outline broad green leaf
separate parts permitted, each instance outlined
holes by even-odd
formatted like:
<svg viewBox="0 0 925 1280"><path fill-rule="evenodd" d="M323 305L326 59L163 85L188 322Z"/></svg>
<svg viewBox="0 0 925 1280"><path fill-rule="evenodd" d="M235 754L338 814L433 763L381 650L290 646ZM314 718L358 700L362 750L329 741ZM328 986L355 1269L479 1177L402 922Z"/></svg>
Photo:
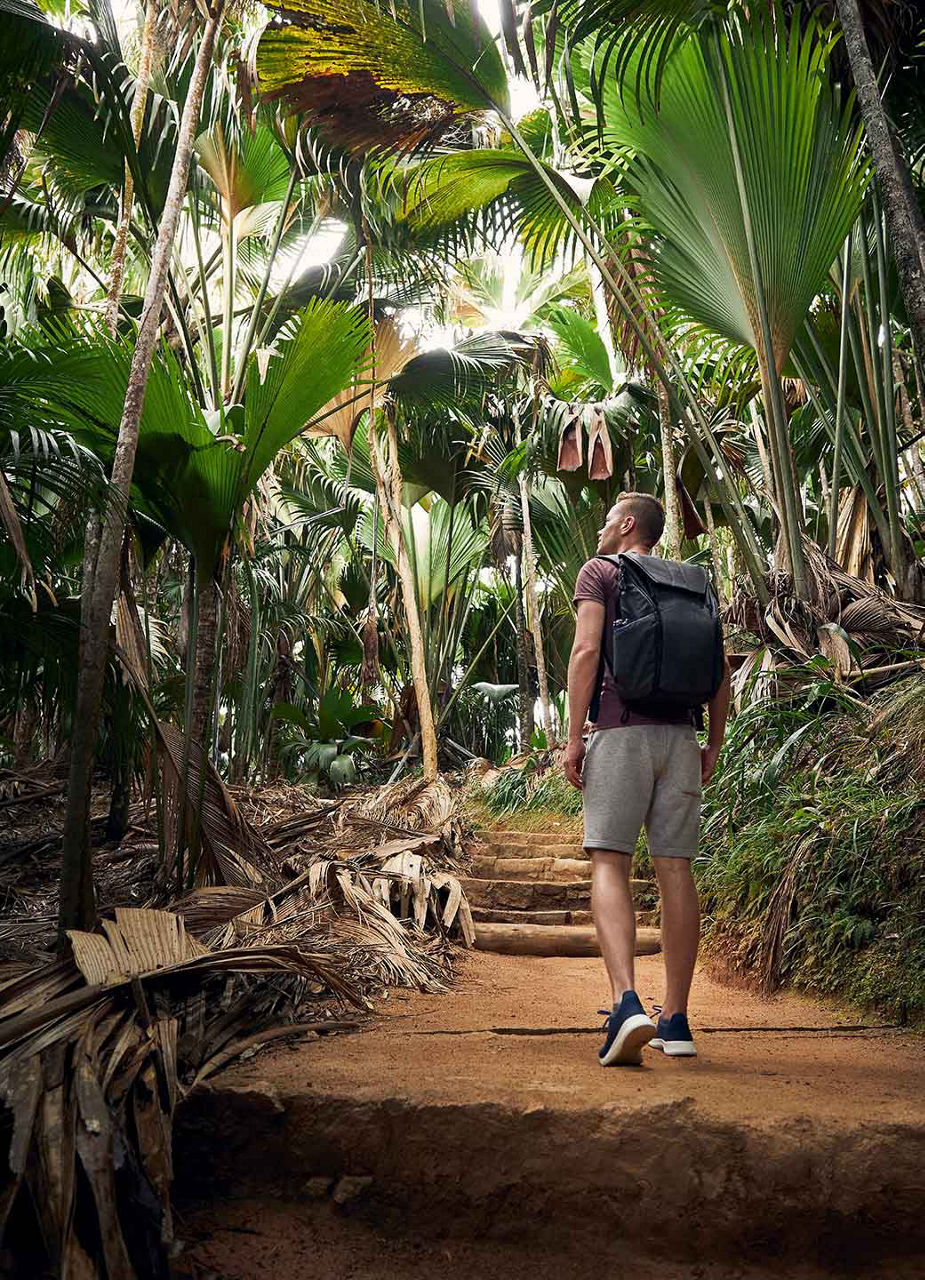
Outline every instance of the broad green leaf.
<svg viewBox="0 0 925 1280"><path fill-rule="evenodd" d="M394 0L387 6L368 0L273 0L271 7L281 15L282 23L271 23L261 36L256 57L261 90L270 98L282 98L310 124L318 126L327 137L354 151L372 148L413 149L442 135L461 115L497 106L508 109L507 82L500 54L470 0Z"/></svg>
<svg viewBox="0 0 925 1280"><path fill-rule="evenodd" d="M721 39L721 55L729 79L732 111L742 156L744 183L770 316L775 359L781 368L814 297L825 286L831 264L857 214L869 178L860 135L848 105L842 105L827 73L829 43L814 22L804 30L759 18L730 24ZM693 320L735 342L755 347L759 323L729 130L723 104L720 68L709 36L683 40L672 52L665 67L658 111L624 82L623 93L610 81L605 92L603 138L607 157L629 156L625 178L654 234L652 270L666 298Z"/></svg>
<svg viewBox="0 0 925 1280"><path fill-rule="evenodd" d="M255 358L249 366L244 397L246 424L245 441L247 456L243 470L241 500L252 489L279 449L310 426L315 414L363 373L363 360L370 341L368 320L361 309L334 302L315 300L288 327L263 376Z"/></svg>
<svg viewBox="0 0 925 1280"><path fill-rule="evenodd" d="M333 785L339 787L352 784L357 779L357 770L355 762L351 755L339 754L327 766L327 773Z"/></svg>

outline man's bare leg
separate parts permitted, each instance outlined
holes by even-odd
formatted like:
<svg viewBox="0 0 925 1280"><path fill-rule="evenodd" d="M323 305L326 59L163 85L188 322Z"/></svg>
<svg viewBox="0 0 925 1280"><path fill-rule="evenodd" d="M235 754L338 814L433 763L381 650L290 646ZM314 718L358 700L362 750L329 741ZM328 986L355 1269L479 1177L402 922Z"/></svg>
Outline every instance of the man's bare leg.
<svg viewBox="0 0 925 1280"><path fill-rule="evenodd" d="M619 1003L625 991L634 989L634 960L636 936L635 912L630 885L632 855L616 851L594 849L590 851L592 863L592 913L599 944L611 983L614 1003Z"/></svg>
<svg viewBox="0 0 925 1280"><path fill-rule="evenodd" d="M687 1013L688 999L700 940L700 915L698 895L689 859L682 857L652 857L661 897L661 943L666 972L666 993L661 1018L669 1018L676 1013Z"/></svg>

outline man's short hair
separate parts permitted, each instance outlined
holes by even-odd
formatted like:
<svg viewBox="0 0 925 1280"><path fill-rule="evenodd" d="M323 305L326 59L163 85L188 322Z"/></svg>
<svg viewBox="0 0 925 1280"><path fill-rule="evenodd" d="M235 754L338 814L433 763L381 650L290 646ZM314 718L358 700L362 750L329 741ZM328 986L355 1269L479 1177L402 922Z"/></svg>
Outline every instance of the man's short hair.
<svg viewBox="0 0 925 1280"><path fill-rule="evenodd" d="M653 495L637 492L626 492L619 494L614 505L619 505L635 518L637 528L642 538L649 546L654 547L662 536L665 524L665 513L661 503Z"/></svg>

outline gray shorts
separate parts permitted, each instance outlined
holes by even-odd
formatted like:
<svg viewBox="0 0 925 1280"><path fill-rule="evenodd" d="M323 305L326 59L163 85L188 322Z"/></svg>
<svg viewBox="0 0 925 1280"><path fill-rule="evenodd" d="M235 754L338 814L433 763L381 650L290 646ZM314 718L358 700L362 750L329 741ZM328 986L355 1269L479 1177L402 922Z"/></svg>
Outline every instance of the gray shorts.
<svg viewBox="0 0 925 1280"><path fill-rule="evenodd" d="M650 855L692 858L697 853L701 810L701 756L695 729L687 725L662 724L626 726L595 731L590 736L583 768L584 846L589 849L604 849L633 853L642 827L646 828Z"/></svg>

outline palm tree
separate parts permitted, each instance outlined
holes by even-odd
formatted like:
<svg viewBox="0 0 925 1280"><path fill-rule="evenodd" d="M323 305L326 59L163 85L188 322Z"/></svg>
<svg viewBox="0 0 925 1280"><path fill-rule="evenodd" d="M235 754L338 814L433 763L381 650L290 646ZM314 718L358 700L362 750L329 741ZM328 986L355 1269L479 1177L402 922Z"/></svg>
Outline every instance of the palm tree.
<svg viewBox="0 0 925 1280"><path fill-rule="evenodd" d="M914 334L919 361L925 359L925 216L915 190L900 138L892 127L879 85L858 0L836 0L836 6L876 174L890 228L894 256L906 309Z"/></svg>
<svg viewBox="0 0 925 1280"><path fill-rule="evenodd" d="M74 736L71 745L68 797L63 844L59 918L61 930L90 927L95 917L89 833L92 770L108 646L109 621L116 590L118 569L144 399L159 332L170 261L185 196L195 132L216 36L222 21L224 0L217 0L205 22L189 90L184 105L164 208L154 249L110 475L109 497L92 569L92 581L85 594L86 610L83 614Z"/></svg>

